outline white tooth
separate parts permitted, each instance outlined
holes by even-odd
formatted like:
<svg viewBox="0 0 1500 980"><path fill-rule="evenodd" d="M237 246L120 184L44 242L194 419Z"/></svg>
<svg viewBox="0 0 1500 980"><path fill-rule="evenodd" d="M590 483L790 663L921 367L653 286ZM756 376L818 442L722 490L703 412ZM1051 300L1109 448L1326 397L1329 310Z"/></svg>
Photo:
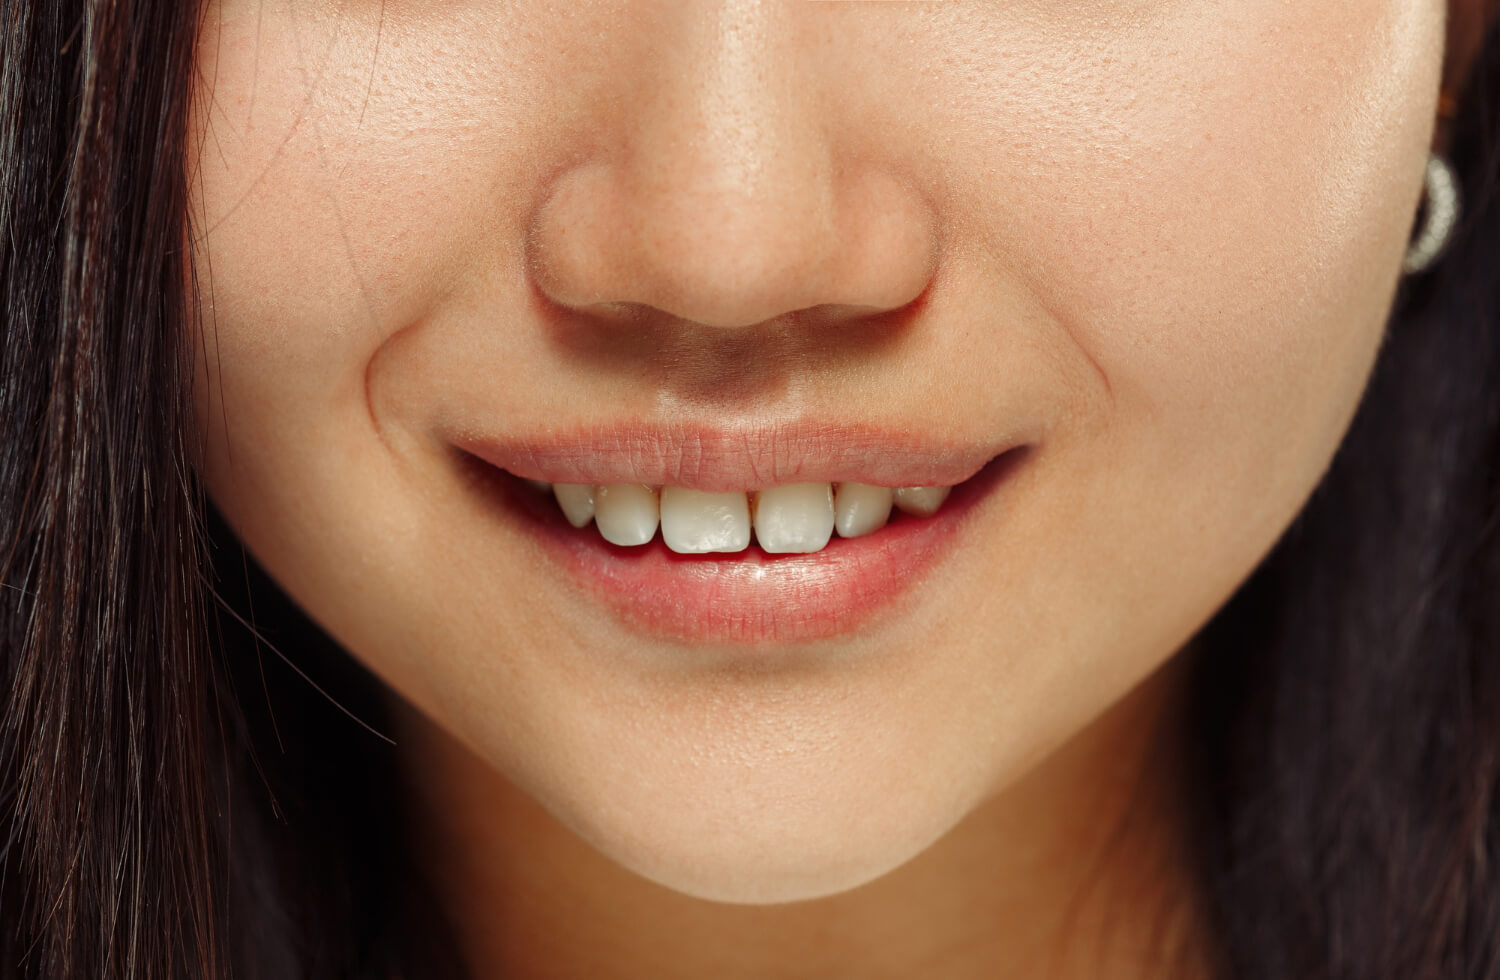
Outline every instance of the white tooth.
<svg viewBox="0 0 1500 980"><path fill-rule="evenodd" d="M654 537L659 519L658 493L653 487L636 484L599 485L594 492L596 526L605 540L613 544L625 546L645 545Z"/></svg>
<svg viewBox="0 0 1500 980"><path fill-rule="evenodd" d="M897 488L894 493L895 506L906 513L918 516L930 516L936 512L947 498L952 488L947 486L926 486L922 487Z"/></svg>
<svg viewBox="0 0 1500 980"><path fill-rule="evenodd" d="M750 542L751 528L747 497L744 492L711 493L667 485L662 489L660 499L661 524L664 542L675 553L737 552L745 550Z"/></svg>
<svg viewBox="0 0 1500 980"><path fill-rule="evenodd" d="M595 494L593 485L565 484L557 484L552 487L553 494L567 519L575 528L583 528L593 519L595 511Z"/></svg>
<svg viewBox="0 0 1500 980"><path fill-rule="evenodd" d="M850 482L837 484L835 495L835 527L841 537L854 537L870 533L884 526L888 520L893 500L893 492L891 488Z"/></svg>
<svg viewBox="0 0 1500 980"><path fill-rule="evenodd" d="M826 545L833 531L835 514L832 490L828 483L804 483L780 486L759 491L754 521L755 536L762 549L769 553L804 553L818 551Z"/></svg>

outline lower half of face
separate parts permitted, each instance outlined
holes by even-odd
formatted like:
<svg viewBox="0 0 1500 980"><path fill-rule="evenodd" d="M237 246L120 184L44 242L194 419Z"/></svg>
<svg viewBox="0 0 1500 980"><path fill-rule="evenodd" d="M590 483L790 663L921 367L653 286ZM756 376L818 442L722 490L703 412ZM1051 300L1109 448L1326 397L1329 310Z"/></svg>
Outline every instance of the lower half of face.
<svg viewBox="0 0 1500 980"><path fill-rule="evenodd" d="M194 160L194 251L204 290L198 400L207 487L245 543L302 608L424 715L603 853L672 889L732 901L782 901L840 891L896 868L1083 729L1170 658L1246 578L1309 496L1348 425L1377 349L1420 187L1441 58L1442 6L1414 0L1303 4L1138 0L1072 5L405 4L216 0L204 25ZM954 487L903 495L883 525L890 487Z"/></svg>

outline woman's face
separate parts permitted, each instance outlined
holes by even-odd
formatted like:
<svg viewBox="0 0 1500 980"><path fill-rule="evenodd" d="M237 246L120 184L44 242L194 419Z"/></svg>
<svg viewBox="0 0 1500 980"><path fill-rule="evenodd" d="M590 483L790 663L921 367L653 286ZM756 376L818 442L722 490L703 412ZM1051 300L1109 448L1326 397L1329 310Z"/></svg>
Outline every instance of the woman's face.
<svg viewBox="0 0 1500 980"><path fill-rule="evenodd" d="M308 613L433 724L599 851L651 880L696 896L754 903L812 897L850 888L903 864L1102 716L1173 656L1251 572L1312 492L1350 421L1378 346L1418 198L1436 104L1445 13L1439 0L874 3L213 0L200 39L202 86L191 172L203 332L197 398L209 492L255 555ZM607 545L656 512L639 486L596 494L598 522L575 530L546 497L514 476L562 483L669 486L656 505L684 545L719 506L759 506L757 539L812 546L770 525L827 522L825 484L959 485L934 517L909 516L803 555L749 550L679 557L662 544ZM798 500L742 493L811 482Z"/></svg>

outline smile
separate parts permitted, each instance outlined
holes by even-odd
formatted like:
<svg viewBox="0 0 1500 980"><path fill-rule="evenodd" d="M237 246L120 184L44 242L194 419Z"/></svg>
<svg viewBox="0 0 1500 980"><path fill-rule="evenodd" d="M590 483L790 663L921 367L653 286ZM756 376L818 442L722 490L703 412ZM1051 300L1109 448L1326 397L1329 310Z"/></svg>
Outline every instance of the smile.
<svg viewBox="0 0 1500 980"><path fill-rule="evenodd" d="M849 634L910 610L929 593L921 584L928 574L962 551L967 536L958 533L1029 455L1029 443L937 448L845 433L843 439L800 439L783 431L773 439L639 430L519 441L454 440L461 462L491 514L534 542L538 553L572 597L653 641L740 646L798 643ZM729 489L735 480L754 489Z"/></svg>
<svg viewBox="0 0 1500 980"><path fill-rule="evenodd" d="M592 523L606 542L624 547L643 546L653 539L659 526L665 546L677 554L741 553L751 546L752 532L759 549L769 554L812 553L822 550L836 533L843 538L860 537L885 527L893 510L927 518L939 510L953 488L945 486L891 488L855 482L790 484L751 492L708 492L673 486L655 487L642 484L550 484L532 481L539 491L552 493L568 522L580 530Z"/></svg>

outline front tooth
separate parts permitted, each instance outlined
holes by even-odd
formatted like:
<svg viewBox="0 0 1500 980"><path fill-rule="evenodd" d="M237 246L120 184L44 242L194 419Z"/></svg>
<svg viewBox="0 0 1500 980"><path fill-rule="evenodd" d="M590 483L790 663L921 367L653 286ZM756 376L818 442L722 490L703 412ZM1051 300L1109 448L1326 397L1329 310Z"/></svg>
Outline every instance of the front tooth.
<svg viewBox="0 0 1500 980"><path fill-rule="evenodd" d="M567 520L576 528L582 528L593 519L595 511L595 488L591 485L565 484L557 484L552 487L553 493Z"/></svg>
<svg viewBox="0 0 1500 980"><path fill-rule="evenodd" d="M660 509L663 538L668 548L679 553L738 552L747 549L750 540L751 528L747 497L745 492L711 493L667 485L661 490Z"/></svg>
<svg viewBox="0 0 1500 980"><path fill-rule="evenodd" d="M762 549L769 553L804 553L818 551L826 545L833 531L835 514L832 490L829 483L805 483L787 485L761 490L758 495L754 521L755 536Z"/></svg>
<svg viewBox="0 0 1500 980"><path fill-rule="evenodd" d="M849 482L838 484L835 493L835 527L841 537L854 537L870 533L884 526L888 520L893 500L893 492L891 488Z"/></svg>
<svg viewBox="0 0 1500 980"><path fill-rule="evenodd" d="M625 546L645 545L654 537L660 517L657 492L653 487L636 484L599 485L595 490L595 522L601 535L610 543Z"/></svg>
<svg viewBox="0 0 1500 980"><path fill-rule="evenodd" d="M909 487L896 489L894 495L895 506L906 513L918 516L930 516L938 510L951 492L951 486L924 486L922 487Z"/></svg>

